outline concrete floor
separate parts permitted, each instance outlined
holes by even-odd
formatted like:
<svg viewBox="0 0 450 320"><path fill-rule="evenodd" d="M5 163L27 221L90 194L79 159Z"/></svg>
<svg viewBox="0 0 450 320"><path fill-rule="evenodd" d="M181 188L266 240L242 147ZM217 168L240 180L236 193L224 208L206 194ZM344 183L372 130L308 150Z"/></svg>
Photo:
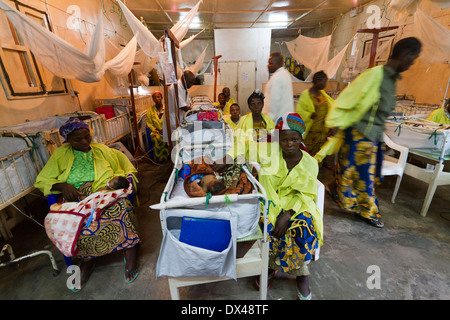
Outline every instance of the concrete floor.
<svg viewBox="0 0 450 320"><path fill-rule="evenodd" d="M439 300L450 299L450 209L448 203L450 186L438 187L427 216L419 216L427 185L405 175L395 205L390 202L395 182L395 177L388 177L377 190L385 229L377 229L340 210L330 198L326 195L324 221L324 242L319 260L311 264L310 284L314 300ZM123 255L119 252L98 259L96 267L84 288L76 294L67 289L66 282L69 277L62 256L48 239L43 228L29 220L23 222L12 230L15 238L6 241L12 245L16 258L38 250L51 250L61 271L57 276L53 276L49 259L43 255L23 260L19 264L0 268L0 299L7 300L37 299L42 300L170 300L167 278L156 279L155 272L162 237L158 213L148 206L158 202L167 179L168 167L144 163L139 166L139 178L140 182L139 205L136 209L142 243L139 250L139 260L140 276L131 284L126 284L123 279L124 270ZM259 296L254 287L254 278L243 278L179 289L181 298L193 300L256 300ZM281 274L275 278L268 293L268 300L296 300L295 278ZM380 288L368 289L367 281L374 272L367 269L375 264L380 270ZM320 180L327 181L330 177L330 170L321 169ZM45 200L38 198L35 207L45 207ZM46 213L35 214L36 219L42 223ZM8 257L2 256L1 261L8 261Z"/></svg>

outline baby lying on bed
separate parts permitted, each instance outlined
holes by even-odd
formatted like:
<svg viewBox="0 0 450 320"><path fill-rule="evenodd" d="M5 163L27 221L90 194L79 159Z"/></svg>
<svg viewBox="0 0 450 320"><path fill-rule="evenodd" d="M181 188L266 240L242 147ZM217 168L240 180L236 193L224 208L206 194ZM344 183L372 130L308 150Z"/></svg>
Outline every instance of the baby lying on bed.
<svg viewBox="0 0 450 320"><path fill-rule="evenodd" d="M105 187L99 189L96 193L105 193L110 192L114 190L118 190L129 189L130 183L126 177L117 176L110 179L107 183ZM80 202L65 202L63 203L56 203L50 206L50 211L71 211L80 206ZM81 201L85 200L86 196L80 198ZM95 198L91 194L90 198Z"/></svg>
<svg viewBox="0 0 450 320"><path fill-rule="evenodd" d="M226 189L226 188L222 181L217 178L215 174L195 174L190 177L191 182L195 181L202 189L205 193L209 193L213 195L221 194L222 191Z"/></svg>
<svg viewBox="0 0 450 320"><path fill-rule="evenodd" d="M184 188L188 196L193 197L203 197L209 194L213 195L232 194L243 194L250 193L252 189L252 184L247 178L246 174L237 167L238 170L230 171L223 173L220 175L214 172L212 168L213 163L210 158L203 157L201 158L197 158L188 163L183 167L183 171L185 171L184 180Z"/></svg>

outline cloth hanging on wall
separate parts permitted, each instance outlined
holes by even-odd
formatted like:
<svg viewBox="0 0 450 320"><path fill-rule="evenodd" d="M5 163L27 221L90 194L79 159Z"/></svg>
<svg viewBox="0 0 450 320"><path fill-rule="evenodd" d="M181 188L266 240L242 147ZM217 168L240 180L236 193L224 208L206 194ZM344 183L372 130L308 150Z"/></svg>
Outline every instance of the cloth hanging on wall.
<svg viewBox="0 0 450 320"><path fill-rule="evenodd" d="M100 12L99 18L90 42L83 53L79 50L44 27L9 5L4 0L0 0L0 7L4 12L17 31L20 36L39 62L53 74L59 77L69 79L76 79L85 82L97 82L101 80L105 72L108 71L113 75L118 76L126 76L131 70L133 66L137 43L135 36L113 59L105 62L105 43L104 38L102 12Z"/></svg>
<svg viewBox="0 0 450 320"><path fill-rule="evenodd" d="M332 35L320 38L311 38L299 35L296 39L286 43L287 48L294 59L305 66L307 68L311 70L311 76L316 72L323 70L327 74L328 78L333 78L337 71L350 42L345 45L337 55L330 60L328 60Z"/></svg>
<svg viewBox="0 0 450 320"><path fill-rule="evenodd" d="M421 10L418 8L414 15L414 22L415 34L422 43L422 50L420 56L422 60L431 64L436 63L450 63L450 31L438 22L427 15Z"/></svg>

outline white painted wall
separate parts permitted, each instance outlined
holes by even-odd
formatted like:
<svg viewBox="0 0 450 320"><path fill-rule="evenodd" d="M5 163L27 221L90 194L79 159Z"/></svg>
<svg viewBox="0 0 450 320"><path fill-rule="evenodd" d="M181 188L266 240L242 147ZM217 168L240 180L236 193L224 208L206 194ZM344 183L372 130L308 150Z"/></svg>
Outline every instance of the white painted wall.
<svg viewBox="0 0 450 320"><path fill-rule="evenodd" d="M253 29L218 29L214 30L215 55L222 55L218 62L231 61L256 61L256 65L257 69L256 74L256 88L262 89L262 84L268 81L269 75L267 68L268 59L270 55L271 39L271 28L255 28Z"/></svg>

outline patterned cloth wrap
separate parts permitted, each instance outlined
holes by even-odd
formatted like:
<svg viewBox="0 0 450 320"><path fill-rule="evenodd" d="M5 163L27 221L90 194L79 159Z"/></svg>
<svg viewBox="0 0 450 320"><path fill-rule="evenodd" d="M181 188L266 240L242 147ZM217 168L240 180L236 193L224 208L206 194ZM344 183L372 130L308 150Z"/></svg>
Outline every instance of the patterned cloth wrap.
<svg viewBox="0 0 450 320"><path fill-rule="evenodd" d="M44 220L45 229L49 238L64 255L69 257L77 254L77 248L76 244L79 236L81 228L85 225L89 225L92 220L98 221L104 209L112 205L122 198L128 197L133 191L131 183L128 189L115 190L108 192L97 191L79 202L68 202L60 205L62 210L51 210Z"/></svg>
<svg viewBox="0 0 450 320"><path fill-rule="evenodd" d="M304 134L306 130L306 126L303 120L299 114L297 113L286 113L286 114L279 118L276 123L275 130L294 130L300 133L300 134L303 140L303 134ZM303 141L302 142L299 148L309 153L309 151Z"/></svg>
<svg viewBox="0 0 450 320"><path fill-rule="evenodd" d="M294 130L300 133L302 137L306 129L305 123L304 122L298 113L286 113L286 114L279 118L276 123L275 129L280 130Z"/></svg>

